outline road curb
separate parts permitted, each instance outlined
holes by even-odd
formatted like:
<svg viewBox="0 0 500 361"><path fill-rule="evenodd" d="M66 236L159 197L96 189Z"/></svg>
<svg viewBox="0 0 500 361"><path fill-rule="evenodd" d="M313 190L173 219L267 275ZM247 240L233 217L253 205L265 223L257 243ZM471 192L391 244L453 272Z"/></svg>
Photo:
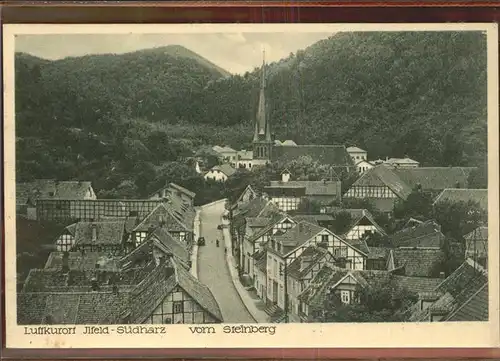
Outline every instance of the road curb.
<svg viewBox="0 0 500 361"><path fill-rule="evenodd" d="M227 250L226 257L226 264L229 270L233 284L243 304L255 322L262 323L269 323L269 319L265 319L258 316L258 310L254 304L252 299L248 300L249 296L247 292L241 284L236 270L234 266L234 258L232 255L232 248L230 236L229 229L224 227L222 233L224 240L225 246ZM222 220L222 224L227 225L230 223L228 221Z"/></svg>

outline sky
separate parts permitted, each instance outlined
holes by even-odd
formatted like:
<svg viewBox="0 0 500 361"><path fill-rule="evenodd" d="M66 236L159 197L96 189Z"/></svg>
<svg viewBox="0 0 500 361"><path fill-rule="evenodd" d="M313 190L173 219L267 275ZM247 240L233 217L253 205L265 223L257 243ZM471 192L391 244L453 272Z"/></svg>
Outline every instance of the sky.
<svg viewBox="0 0 500 361"><path fill-rule="evenodd" d="M43 58L53 60L60 59L70 56L81 56L91 54L115 53L119 54L144 49L170 45L181 45L195 52L233 74L242 74L255 68L262 64L263 49L265 52L266 62L272 62L287 57L290 53L307 47L322 39L328 38L333 33L278 33L242 33L158 34L57 34L22 35L16 36L15 48L17 52L25 52Z"/></svg>

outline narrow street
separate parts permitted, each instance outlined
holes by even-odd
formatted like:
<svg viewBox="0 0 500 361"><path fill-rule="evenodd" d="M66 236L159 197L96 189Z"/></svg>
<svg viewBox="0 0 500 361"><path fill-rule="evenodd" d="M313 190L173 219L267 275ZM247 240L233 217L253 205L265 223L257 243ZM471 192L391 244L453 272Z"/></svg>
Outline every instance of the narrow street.
<svg viewBox="0 0 500 361"><path fill-rule="evenodd" d="M198 260L198 277L200 281L208 286L211 290L220 307L225 323L256 323L241 300L237 291L234 286L225 258L224 247L222 232L216 228L221 222L221 217L224 210L224 204L220 203L202 210L200 216L201 226L201 236L206 238L206 246L199 247ZM219 247L216 246L216 239L219 239Z"/></svg>

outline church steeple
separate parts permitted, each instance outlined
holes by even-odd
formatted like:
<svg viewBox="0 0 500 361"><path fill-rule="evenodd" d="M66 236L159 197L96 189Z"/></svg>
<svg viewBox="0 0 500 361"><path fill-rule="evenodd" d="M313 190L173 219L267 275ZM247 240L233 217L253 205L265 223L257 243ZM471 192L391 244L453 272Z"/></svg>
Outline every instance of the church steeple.
<svg viewBox="0 0 500 361"><path fill-rule="evenodd" d="M255 120L255 128L253 140L254 146L254 159L269 160L271 155L273 141L271 131L270 121L267 112L266 89L266 72L265 51L263 57L263 61L261 69L260 89L259 96L258 107Z"/></svg>
<svg viewBox="0 0 500 361"><path fill-rule="evenodd" d="M272 141L270 125L267 115L266 88L266 74L265 51L263 57L263 63L261 68L261 72L260 89L258 107L256 116L255 125L254 142L256 141L263 140Z"/></svg>

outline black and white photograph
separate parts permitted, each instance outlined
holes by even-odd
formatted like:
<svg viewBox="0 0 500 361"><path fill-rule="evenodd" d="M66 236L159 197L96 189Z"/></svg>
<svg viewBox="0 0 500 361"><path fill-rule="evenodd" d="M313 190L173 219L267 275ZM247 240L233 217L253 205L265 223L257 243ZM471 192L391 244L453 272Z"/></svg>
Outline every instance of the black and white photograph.
<svg viewBox="0 0 500 361"><path fill-rule="evenodd" d="M278 337L300 343L301 337L314 338L314 324L322 324L321 340L330 338L325 327L335 327L336 332L361 338L351 327L423 326L438 335L440 325L453 323L460 327L483 327L471 343L499 342L490 325L498 319L498 275L489 271L498 269L498 143L498 121L498 48L492 57L489 43L497 41L497 27L476 24L470 27L393 29L386 25L370 29L305 25L286 28L258 26L170 27L144 31L80 28L76 31L40 27L41 32L19 27L6 34L11 53L5 53L6 92L5 154L7 213L12 231L6 256L11 325L29 342L42 343L47 334L101 337L106 334L152 337L179 330L189 337L204 334Z"/></svg>

